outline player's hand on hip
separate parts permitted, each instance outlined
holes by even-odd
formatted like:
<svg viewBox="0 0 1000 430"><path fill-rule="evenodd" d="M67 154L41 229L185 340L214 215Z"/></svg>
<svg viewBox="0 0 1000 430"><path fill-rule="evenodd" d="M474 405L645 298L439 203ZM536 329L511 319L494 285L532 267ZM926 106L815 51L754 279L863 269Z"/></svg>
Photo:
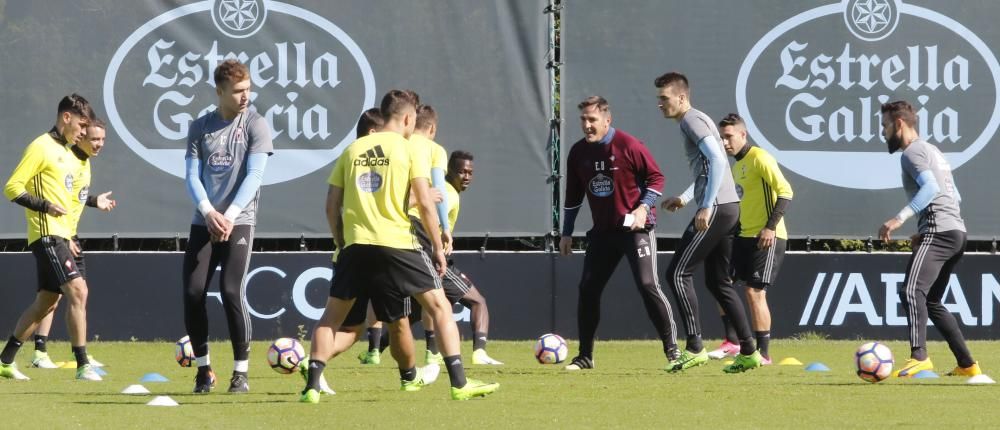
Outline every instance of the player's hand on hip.
<svg viewBox="0 0 1000 430"><path fill-rule="evenodd" d="M648 208L645 204L641 204L640 206L631 212L634 218L632 223L629 230L635 231L645 229L648 213Z"/></svg>
<svg viewBox="0 0 1000 430"><path fill-rule="evenodd" d="M776 234L774 230L769 229L765 227L760 232L758 236L758 249L767 249L775 245L775 238Z"/></svg>
<svg viewBox="0 0 1000 430"><path fill-rule="evenodd" d="M49 202L48 209L47 207L46 214L57 217L64 215L67 213L66 209L57 204L53 202Z"/></svg>
<svg viewBox="0 0 1000 430"><path fill-rule="evenodd" d="M109 191L98 195L97 200L97 208L103 211L108 212L112 210L116 207L116 200L110 198L112 191Z"/></svg>
<svg viewBox="0 0 1000 430"><path fill-rule="evenodd" d="M883 241L888 242L891 238L891 232L899 228L903 224L896 218L894 217L889 219L880 227L879 232L879 238Z"/></svg>
<svg viewBox="0 0 1000 430"><path fill-rule="evenodd" d="M681 208L685 207L685 203L678 197L674 196L667 199L661 204L661 208L670 212L674 212Z"/></svg>
<svg viewBox="0 0 1000 430"><path fill-rule="evenodd" d="M447 261L445 255L444 250L440 249L436 249L433 254L434 264L437 275L443 277L447 269Z"/></svg>
<svg viewBox="0 0 1000 430"><path fill-rule="evenodd" d="M442 241L443 251L445 255L451 255L453 251L453 238L451 233L447 231L442 231Z"/></svg>
<svg viewBox="0 0 1000 430"><path fill-rule="evenodd" d="M709 220L712 214L713 208L700 208L697 212L694 219L696 231L706 231L709 227Z"/></svg>
<svg viewBox="0 0 1000 430"><path fill-rule="evenodd" d="M561 236L559 244L559 249L560 255L565 256L570 256L572 253L572 236Z"/></svg>
<svg viewBox="0 0 1000 430"><path fill-rule="evenodd" d="M68 242L69 242L69 247L71 252L74 257L79 257L82 251L80 245L76 240L71 238Z"/></svg>

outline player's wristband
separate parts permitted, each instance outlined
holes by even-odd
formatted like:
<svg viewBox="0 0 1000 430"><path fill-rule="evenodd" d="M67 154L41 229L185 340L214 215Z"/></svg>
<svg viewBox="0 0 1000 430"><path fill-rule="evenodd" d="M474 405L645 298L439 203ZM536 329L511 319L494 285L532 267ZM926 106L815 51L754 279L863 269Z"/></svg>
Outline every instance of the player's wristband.
<svg viewBox="0 0 1000 430"><path fill-rule="evenodd" d="M216 210L209 201L207 199L199 201L197 209L201 213L203 217L207 217L209 213Z"/></svg>
<svg viewBox="0 0 1000 430"><path fill-rule="evenodd" d="M908 206L906 206L897 214L895 218L902 223L911 217L915 215L913 209Z"/></svg>
<svg viewBox="0 0 1000 430"><path fill-rule="evenodd" d="M85 205L91 207L98 207L98 197L93 195L89 195L87 199Z"/></svg>

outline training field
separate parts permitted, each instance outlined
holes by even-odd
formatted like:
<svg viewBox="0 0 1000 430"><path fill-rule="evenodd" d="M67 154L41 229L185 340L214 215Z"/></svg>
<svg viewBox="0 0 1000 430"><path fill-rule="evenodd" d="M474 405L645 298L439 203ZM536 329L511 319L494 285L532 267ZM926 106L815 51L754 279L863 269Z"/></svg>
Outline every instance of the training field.
<svg viewBox="0 0 1000 430"><path fill-rule="evenodd" d="M334 362L326 374L337 395L324 397L319 406L296 403L303 381L296 375L282 376L265 367L265 343L254 343L250 395L225 394L231 367L227 344L213 343L215 368L220 375L218 391L208 395L192 395L194 370L181 368L172 361L173 343L92 343L90 351L108 366L104 382L75 382L72 370L23 369L32 382L0 381L0 399L5 407L4 428L241 428L293 429L320 426L330 428L675 428L679 427L736 428L743 422L754 428L866 428L901 427L944 428L960 422L962 428L996 428L1000 417L997 405L1000 386L966 385L963 377L915 380L891 380L874 386L863 382L853 374L852 354L859 341L775 340L772 347L774 358L793 356L805 363L820 361L831 367L830 373L808 372L801 366L770 366L739 375L724 375L718 360L683 374L668 374L660 370L664 363L658 341L598 342L596 354L597 370L569 374L559 367L536 364L531 354L531 341L490 343L491 355L508 363L501 367L468 366L469 376L502 382L501 390L488 398L460 402L449 399L446 373L433 385L413 394L398 391L398 376L387 350L380 366L360 366L354 357L362 348L362 343ZM152 395L132 396L118 393L148 372L159 372L171 381L143 384L156 395L170 395L180 407L145 407ZM970 347L988 375L1000 368L998 342L970 342ZM955 366L944 342L932 342L928 347L940 374ZM70 357L67 343L50 343L50 353L56 361ZM26 364L32 350L29 342L17 359ZM907 349L903 341L889 343L897 355Z"/></svg>

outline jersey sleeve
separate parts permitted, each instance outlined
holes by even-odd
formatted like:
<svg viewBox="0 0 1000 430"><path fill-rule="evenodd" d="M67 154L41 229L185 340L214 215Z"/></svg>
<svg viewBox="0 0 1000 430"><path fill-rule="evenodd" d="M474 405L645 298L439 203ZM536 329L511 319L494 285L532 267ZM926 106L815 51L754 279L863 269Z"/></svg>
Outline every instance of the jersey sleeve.
<svg viewBox="0 0 1000 430"><path fill-rule="evenodd" d="M579 174L576 168L577 161L576 153L572 148L567 160L566 169L565 199L564 206L565 209L577 209L582 205L584 196L584 190L580 182Z"/></svg>
<svg viewBox="0 0 1000 430"><path fill-rule="evenodd" d="M431 155L428 148L423 145L416 145L405 143L410 160L410 169L408 175L408 179L424 178L430 180L431 176L430 172L431 166Z"/></svg>
<svg viewBox="0 0 1000 430"><path fill-rule="evenodd" d="M331 185L341 188L344 188L345 178L344 179L345 169L344 165L345 159L349 158L346 151L340 155L334 165L327 182Z"/></svg>
<svg viewBox="0 0 1000 430"><path fill-rule="evenodd" d="M662 194L664 188L665 180L664 176L654 158L646 146L640 142L635 142L630 148L632 162L636 170L637 176L645 182L645 189L641 193L645 195L648 191L654 193L658 196Z"/></svg>
<svg viewBox="0 0 1000 430"><path fill-rule="evenodd" d="M431 168L437 168L447 172L448 168L447 163L447 153L445 149L440 145L434 145L435 147L433 150L431 160Z"/></svg>
<svg viewBox="0 0 1000 430"><path fill-rule="evenodd" d="M270 127L264 117L258 116L247 125L248 143L248 154L261 153L266 153L271 156L274 151Z"/></svg>
<svg viewBox="0 0 1000 430"><path fill-rule="evenodd" d="M460 210L460 197L456 190L449 183L447 187L449 199L448 200L449 204L448 219L452 229L454 232Z"/></svg>
<svg viewBox="0 0 1000 430"><path fill-rule="evenodd" d="M915 180L919 177L922 172L930 169L930 159L926 151L921 147L913 147L903 152L901 159L901 164L905 173Z"/></svg>
<svg viewBox="0 0 1000 430"><path fill-rule="evenodd" d="M755 165L764 181L777 193L777 197L783 199L792 200L793 196L793 191L791 186L784 176L777 162L773 157L768 155L756 158Z"/></svg>
<svg viewBox="0 0 1000 430"><path fill-rule="evenodd" d="M704 115L693 115L691 116L685 116L680 123L680 127L685 136L696 145L703 139L710 136L715 138L714 125L710 123Z"/></svg>
<svg viewBox="0 0 1000 430"><path fill-rule="evenodd" d="M12 201L26 192L26 185L29 180L43 170L45 163L45 156L43 146L37 143L33 143L26 148L21 160L12 173L4 188L4 194L7 199Z"/></svg>
<svg viewBox="0 0 1000 430"><path fill-rule="evenodd" d="M188 129L187 145L185 159L189 159L200 160L201 144L202 137L201 128L202 130L201 123L202 119L200 118L192 122Z"/></svg>

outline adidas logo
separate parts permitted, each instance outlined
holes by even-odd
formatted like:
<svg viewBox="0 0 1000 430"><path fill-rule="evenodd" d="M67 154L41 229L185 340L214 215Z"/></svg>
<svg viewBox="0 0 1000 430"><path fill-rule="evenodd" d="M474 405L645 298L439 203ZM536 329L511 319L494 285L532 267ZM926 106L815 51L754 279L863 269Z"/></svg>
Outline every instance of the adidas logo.
<svg viewBox="0 0 1000 430"><path fill-rule="evenodd" d="M390 160L385 155L380 145L376 145L375 147L370 149L364 154L353 161L354 166L370 167L377 166L389 166Z"/></svg>
<svg viewBox="0 0 1000 430"><path fill-rule="evenodd" d="M245 238L246 237L241 237L239 241L238 240L237 245L247 246L248 244Z"/></svg>
<svg viewBox="0 0 1000 430"><path fill-rule="evenodd" d="M640 238L639 244L640 246L644 245L648 245L648 243L644 238Z"/></svg>

